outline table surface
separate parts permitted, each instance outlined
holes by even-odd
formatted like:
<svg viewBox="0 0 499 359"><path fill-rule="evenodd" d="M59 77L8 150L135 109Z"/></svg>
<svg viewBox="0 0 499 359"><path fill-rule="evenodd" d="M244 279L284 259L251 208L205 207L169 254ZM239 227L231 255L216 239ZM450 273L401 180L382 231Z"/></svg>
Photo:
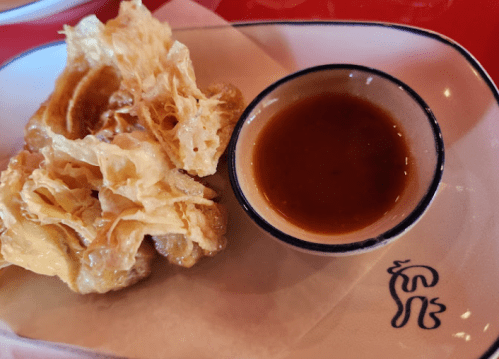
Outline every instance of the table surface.
<svg viewBox="0 0 499 359"><path fill-rule="evenodd" d="M195 0L199 3L214 11L229 22L305 20L336 21L372 21L393 23L414 26L434 31L449 37L467 49L482 65L497 85L499 81L499 67L496 63L499 52L497 41L499 33L499 2L494 0L323 0ZM0 64L22 52L44 43L63 38L58 32L64 23L74 25L83 16L94 12L102 22L116 16L119 2L115 0L93 0L89 2L48 18L27 23L0 26ZM144 4L152 11L163 4L166 0L143 0Z"/></svg>

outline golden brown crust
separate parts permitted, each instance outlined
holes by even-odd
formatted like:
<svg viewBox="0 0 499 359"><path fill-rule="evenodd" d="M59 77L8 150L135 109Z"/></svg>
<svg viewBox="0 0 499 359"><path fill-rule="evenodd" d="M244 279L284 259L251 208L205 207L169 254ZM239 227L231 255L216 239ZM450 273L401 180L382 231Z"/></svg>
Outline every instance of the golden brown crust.
<svg viewBox="0 0 499 359"><path fill-rule="evenodd" d="M230 140L234 128L241 115L245 108L243 95L239 89L233 85L229 84L219 83L210 85L204 92L208 98L217 98L220 102L217 106L217 111L221 113L221 124L217 134L220 139L220 142L216 153L217 159L221 156L225 150Z"/></svg>
<svg viewBox="0 0 499 359"><path fill-rule="evenodd" d="M224 235L226 231L227 219L225 208L218 204L214 203L209 205L196 205L196 213L204 237L212 240L213 247L203 249L198 243L187 236L179 233L174 233L163 235L151 236L152 240L158 253L162 255L168 259L170 263L176 264L185 267L191 267L200 259L205 256L212 256L225 248L226 242Z"/></svg>
<svg viewBox="0 0 499 359"><path fill-rule="evenodd" d="M66 115L65 136L70 139L77 139L82 138L91 133L99 122L101 114L107 109L110 97L115 92L119 89L120 83L120 75L113 66L101 66L100 67L91 69L81 80L76 87L72 98L70 99Z"/></svg>
<svg viewBox="0 0 499 359"><path fill-rule="evenodd" d="M118 17L104 25L92 16L84 19L75 27L65 27L68 55L67 66L57 81L54 92L29 121L25 129L25 149L11 160L7 170L2 173L0 188L0 265L4 263L14 264L44 275L57 275L74 291L84 293L116 290L132 284L149 275L155 251L145 238L152 238L156 250L167 257L171 263L189 267L205 256L213 256L225 247L226 216L221 206L212 201L217 194L196 178L214 174L220 156L227 145L234 126L243 109L243 98L239 90L232 85L213 85L204 93L198 89L187 47L171 39L171 29L152 17L138 0L122 1Z"/></svg>
<svg viewBox="0 0 499 359"><path fill-rule="evenodd" d="M107 268L101 270L97 270L91 265L84 263L76 280L76 286L79 293L84 294L95 292L100 293L104 293L111 290L115 291L132 285L149 276L151 272L151 265L156 253L151 244L147 241L142 241L140 246L135 255L135 261L132 267L128 270L114 270Z"/></svg>

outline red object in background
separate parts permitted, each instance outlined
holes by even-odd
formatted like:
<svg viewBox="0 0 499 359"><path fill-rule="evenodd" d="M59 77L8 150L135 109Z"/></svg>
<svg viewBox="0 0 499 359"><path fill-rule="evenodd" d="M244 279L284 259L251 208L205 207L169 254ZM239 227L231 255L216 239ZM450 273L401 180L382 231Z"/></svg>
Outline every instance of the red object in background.
<svg viewBox="0 0 499 359"><path fill-rule="evenodd" d="M434 31L452 39L464 47L479 61L495 82L499 85L499 46L497 46L499 38L499 2L495 0L346 0L221 0L216 10L219 15L231 22L244 21L275 20L333 20L376 21L394 23L413 26Z"/></svg>
<svg viewBox="0 0 499 359"><path fill-rule="evenodd" d="M64 39L64 35L58 33L62 28L63 24L75 25L81 18L89 14L95 14L103 21L107 20L117 15L119 1L98 0L85 3L57 14L39 20L23 23L0 26L0 64L25 51L45 43Z"/></svg>
<svg viewBox="0 0 499 359"><path fill-rule="evenodd" d="M357 21L379 21L414 26L434 31L453 39L464 47L479 61L495 82L499 85L499 48L497 44L499 37L499 2L495 0L325 0L194 0L204 4L209 3L214 11L229 22L279 20L311 20L334 21L338 20ZM116 16L120 0L94 0L45 19L24 24L0 26L0 64L20 53L38 45L63 38L58 32L64 23L74 25L81 17L94 12L102 22ZM152 12L163 4L166 0L142 0Z"/></svg>

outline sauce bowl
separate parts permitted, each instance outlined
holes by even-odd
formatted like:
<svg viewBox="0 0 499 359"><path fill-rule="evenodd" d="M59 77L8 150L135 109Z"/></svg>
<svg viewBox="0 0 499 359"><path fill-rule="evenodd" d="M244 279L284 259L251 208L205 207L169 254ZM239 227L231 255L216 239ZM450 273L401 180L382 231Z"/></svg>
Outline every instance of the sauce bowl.
<svg viewBox="0 0 499 359"><path fill-rule="evenodd" d="M286 76L263 90L247 107L235 127L228 150L229 177L235 196L249 217L263 230L279 241L296 249L315 254L337 256L357 254L375 249L394 241L415 225L428 208L435 196L442 177L444 164L444 146L441 131L436 119L429 107L417 93L401 81L382 71L357 65L345 64L330 64L305 69ZM400 130L400 136L404 135L412 163L411 171L415 173L410 176L403 190L389 209L373 222L357 229L344 232L325 232L310 230L294 222L268 199L255 173L256 162L260 160L253 155L262 132L273 119L287 109L299 102L326 93L355 97L381 109L391 116ZM303 126L307 126L311 120L303 118ZM366 176L365 181L372 180Z"/></svg>

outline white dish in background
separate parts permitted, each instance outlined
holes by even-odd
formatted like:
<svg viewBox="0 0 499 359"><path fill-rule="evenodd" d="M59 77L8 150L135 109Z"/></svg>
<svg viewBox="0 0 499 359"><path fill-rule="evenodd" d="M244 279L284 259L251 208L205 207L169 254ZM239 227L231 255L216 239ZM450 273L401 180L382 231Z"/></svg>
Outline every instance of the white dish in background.
<svg viewBox="0 0 499 359"><path fill-rule="evenodd" d="M21 272L7 268L0 278L4 289L13 291L17 304L9 306L0 291L0 321L9 325L22 336L77 345L131 357L200 357L217 357L217 353L227 353L228 339L235 350L246 350L246 357L315 358L440 358L489 359L499 357L499 166L499 95L495 86L482 68L466 50L445 37L422 30L384 24L383 23L305 23L241 24L236 27L290 72L325 63L350 63L377 68L398 78L416 91L431 108L441 127L446 149L446 162L441 187L427 213L412 229L396 242L374 252L352 257L327 259L298 254L268 240L244 214L227 186L221 195L230 210L229 246L226 252L190 272L176 271L166 277L161 275L125 292L123 301L119 295L81 298L66 293L63 284L54 279L22 273L22 280L14 281ZM0 154L4 159L19 149L24 123L48 94L65 61L65 45L51 45L31 52L0 68ZM247 61L234 43L221 41L223 27L177 31L174 35L189 47L196 70L216 65L220 59L237 65L229 68L221 75L216 71L199 81L219 80L220 76L241 87L248 102L266 85L272 74L251 78L244 65ZM189 316L185 314L186 323L161 338L165 353L148 352L148 347L157 347L158 336L147 336L118 315L112 323L106 315L124 313L137 295L148 296L150 291L164 293L164 303L151 303L141 314L151 327L166 330L164 311L177 311L207 300L213 299L213 311L198 313L192 308L206 341L199 344L200 336L189 332ZM88 319L76 310L61 323L63 307L104 308L91 324L99 328L99 319L107 322L91 340L73 340L69 333ZM196 295L181 301L168 294L175 286ZM38 293L23 292L24 280L38 280ZM239 271L226 272L231 262L237 262ZM21 319L16 318L15 308L26 310ZM408 288L403 285L404 274L410 279ZM203 49L214 46L209 58ZM58 288L56 295L47 286Z"/></svg>
<svg viewBox="0 0 499 359"><path fill-rule="evenodd" d="M89 1L91 0L73 0L69 1L65 0L5 0L0 6L0 25L5 25L20 22L36 20L48 16L61 12L70 8Z"/></svg>

